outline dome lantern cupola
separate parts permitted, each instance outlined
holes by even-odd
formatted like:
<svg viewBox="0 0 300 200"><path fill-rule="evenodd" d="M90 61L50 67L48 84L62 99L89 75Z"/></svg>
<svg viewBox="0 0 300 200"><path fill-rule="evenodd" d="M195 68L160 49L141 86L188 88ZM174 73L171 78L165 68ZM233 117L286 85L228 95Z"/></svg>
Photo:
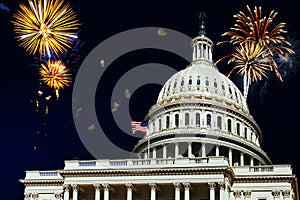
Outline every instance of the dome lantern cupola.
<svg viewBox="0 0 300 200"><path fill-rule="evenodd" d="M212 57L213 43L206 35L206 30L205 26L206 20L206 15L204 12L200 12L199 19L200 23L199 32L198 36L196 37L192 40L193 52L193 62L202 61L207 61L212 62Z"/></svg>

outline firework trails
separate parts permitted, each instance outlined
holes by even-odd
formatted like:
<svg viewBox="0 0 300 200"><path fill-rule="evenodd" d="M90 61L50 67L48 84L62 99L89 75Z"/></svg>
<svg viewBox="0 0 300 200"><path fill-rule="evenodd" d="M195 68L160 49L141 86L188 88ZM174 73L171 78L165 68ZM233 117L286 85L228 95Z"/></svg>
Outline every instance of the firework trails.
<svg viewBox="0 0 300 200"><path fill-rule="evenodd" d="M247 5L248 15L241 11L238 14L234 15L236 21L233 27L231 27L229 31L224 33L222 36L230 36L229 40L222 41L217 44L229 43L233 45L235 52L218 60L217 63L229 57L229 62L235 63L235 67L230 71L229 76L234 70L239 68L238 73L244 76L244 96L247 97L248 90L251 82L261 80L265 77L266 79L268 71L274 71L279 79L282 81L282 78L277 66L275 59L280 55L291 54L295 52L290 48L291 44L286 40L283 34L287 32L285 29L285 23L274 24L274 19L278 13L273 11L270 12L268 16L263 16L261 7L257 8L256 5L253 11Z"/></svg>

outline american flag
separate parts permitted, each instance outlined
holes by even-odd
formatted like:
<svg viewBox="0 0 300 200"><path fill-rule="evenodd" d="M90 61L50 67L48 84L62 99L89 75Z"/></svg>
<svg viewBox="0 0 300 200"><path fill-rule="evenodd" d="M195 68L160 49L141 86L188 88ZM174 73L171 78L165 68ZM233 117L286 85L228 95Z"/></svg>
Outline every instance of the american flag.
<svg viewBox="0 0 300 200"><path fill-rule="evenodd" d="M132 132L134 135L136 131L140 131L145 132L147 131L147 122L133 121L131 123L132 128Z"/></svg>

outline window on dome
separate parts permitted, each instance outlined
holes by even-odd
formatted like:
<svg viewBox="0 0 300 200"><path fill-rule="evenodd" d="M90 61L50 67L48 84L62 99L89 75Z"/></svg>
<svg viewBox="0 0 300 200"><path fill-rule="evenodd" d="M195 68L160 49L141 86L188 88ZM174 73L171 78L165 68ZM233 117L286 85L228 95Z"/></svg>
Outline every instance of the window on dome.
<svg viewBox="0 0 300 200"><path fill-rule="evenodd" d="M170 128L170 117L168 115L166 118L166 128Z"/></svg>
<svg viewBox="0 0 300 200"><path fill-rule="evenodd" d="M232 94L232 91L230 87L229 88L229 93Z"/></svg>
<svg viewBox="0 0 300 200"><path fill-rule="evenodd" d="M206 77L205 85L208 86L209 86L209 82L207 78Z"/></svg>
<svg viewBox="0 0 300 200"><path fill-rule="evenodd" d="M189 85L192 85L192 79L189 79Z"/></svg>
<svg viewBox="0 0 300 200"><path fill-rule="evenodd" d="M200 85L201 81L200 82L200 77L198 75L197 84L198 85Z"/></svg>
<svg viewBox="0 0 300 200"><path fill-rule="evenodd" d="M215 78L214 83L214 87L217 88L218 86Z"/></svg>
<svg viewBox="0 0 300 200"><path fill-rule="evenodd" d="M245 126L244 131L244 137L246 137L247 133L247 128Z"/></svg>
<svg viewBox="0 0 300 200"><path fill-rule="evenodd" d="M200 114L198 113L196 113L196 126L200 127Z"/></svg>
<svg viewBox="0 0 300 200"><path fill-rule="evenodd" d="M177 80L175 80L174 84L174 88L176 88L177 84Z"/></svg>
<svg viewBox="0 0 300 200"><path fill-rule="evenodd" d="M175 126L178 127L179 127L179 114L175 114Z"/></svg>
<svg viewBox="0 0 300 200"><path fill-rule="evenodd" d="M225 87L223 83L222 86L221 86L223 91L225 91Z"/></svg>
<svg viewBox="0 0 300 200"><path fill-rule="evenodd" d="M237 134L240 135L240 125L241 124L237 123Z"/></svg>
<svg viewBox="0 0 300 200"><path fill-rule="evenodd" d="M184 80L181 81L181 86L185 85L184 84Z"/></svg>
<svg viewBox="0 0 300 200"><path fill-rule="evenodd" d="M218 129L222 130L222 120L221 116L218 116L217 119L217 125Z"/></svg>
<svg viewBox="0 0 300 200"><path fill-rule="evenodd" d="M207 127L211 127L211 115L209 114L207 114Z"/></svg>
<svg viewBox="0 0 300 200"><path fill-rule="evenodd" d="M232 130L232 124L231 119L228 119L227 122L227 128L228 132L230 132L231 134Z"/></svg>
<svg viewBox="0 0 300 200"><path fill-rule="evenodd" d="M185 126L188 126L189 124L189 114L187 113L185 113Z"/></svg>

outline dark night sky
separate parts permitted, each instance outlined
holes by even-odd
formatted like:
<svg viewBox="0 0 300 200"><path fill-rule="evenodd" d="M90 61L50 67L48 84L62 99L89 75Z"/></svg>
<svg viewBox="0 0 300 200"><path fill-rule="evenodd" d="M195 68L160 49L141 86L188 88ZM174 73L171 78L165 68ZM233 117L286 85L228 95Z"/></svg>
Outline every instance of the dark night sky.
<svg viewBox="0 0 300 200"><path fill-rule="evenodd" d="M62 169L64 165L64 160L77 158L84 159L93 159L80 140L76 131L72 116L72 87L67 88L61 92L61 97L59 101L41 102L41 107L49 105L49 115L45 116L42 111L36 113L34 101L38 98L37 93L39 86L37 67L33 65L35 61L15 41L11 23L12 15L18 8L18 3L27 1L0 0L10 11L0 10L0 18L1 76L0 80L1 94L0 102L2 107L0 117L1 135L5 136L0 140L0 149L2 153L1 164L1 186L2 192L1 197L10 197L10 199L23 199L23 185L17 181L24 178L26 170L43 170ZM193 37L198 33L198 16L200 11L205 11L207 15L207 35L215 44L222 39L221 34L228 30L234 23L233 15L241 10L246 11L246 4L262 6L264 13L274 10L279 12L275 22L285 21L290 35L295 35L296 42L300 39L297 34L300 33L298 20L300 16L297 6L290 0L272 2L268 1L185 1L181 3L171 1L162 3L156 0L152 1L140 1L136 3L105 1L99 3L89 0L82 1L76 0L69 0L82 24L80 28L79 38L83 45L79 50L80 60L73 64L72 70L73 78L77 77L76 73L86 55L95 47L104 40L115 34L132 28L152 26L172 29ZM300 108L298 91L300 91L300 75L298 70L299 60L295 60L293 70L290 69L282 84L277 78L270 78L266 93L263 98L258 94L265 82L252 85L249 96L249 103L250 111L261 128L264 136L262 147L267 153L274 164L291 164L296 174L300 175L300 158L297 154L297 139ZM166 52L163 57L159 51L138 51L123 56L111 66L99 87L107 91L107 96L98 97L97 112L107 113L111 110L110 99L111 91L115 83L121 75L134 66L154 61L169 65L179 70L185 68L186 62ZM132 95L130 110L133 119L140 120L145 116L150 106L154 104L161 86L150 85L141 88ZM215 60L228 53L223 46L216 46L213 56ZM118 129L114 128L111 116L103 118L101 124L111 125L110 130L118 136ZM132 148L136 140L132 139L125 142L125 148ZM222 63L218 69L225 74L230 70ZM241 88L240 81L233 75L232 79Z"/></svg>

